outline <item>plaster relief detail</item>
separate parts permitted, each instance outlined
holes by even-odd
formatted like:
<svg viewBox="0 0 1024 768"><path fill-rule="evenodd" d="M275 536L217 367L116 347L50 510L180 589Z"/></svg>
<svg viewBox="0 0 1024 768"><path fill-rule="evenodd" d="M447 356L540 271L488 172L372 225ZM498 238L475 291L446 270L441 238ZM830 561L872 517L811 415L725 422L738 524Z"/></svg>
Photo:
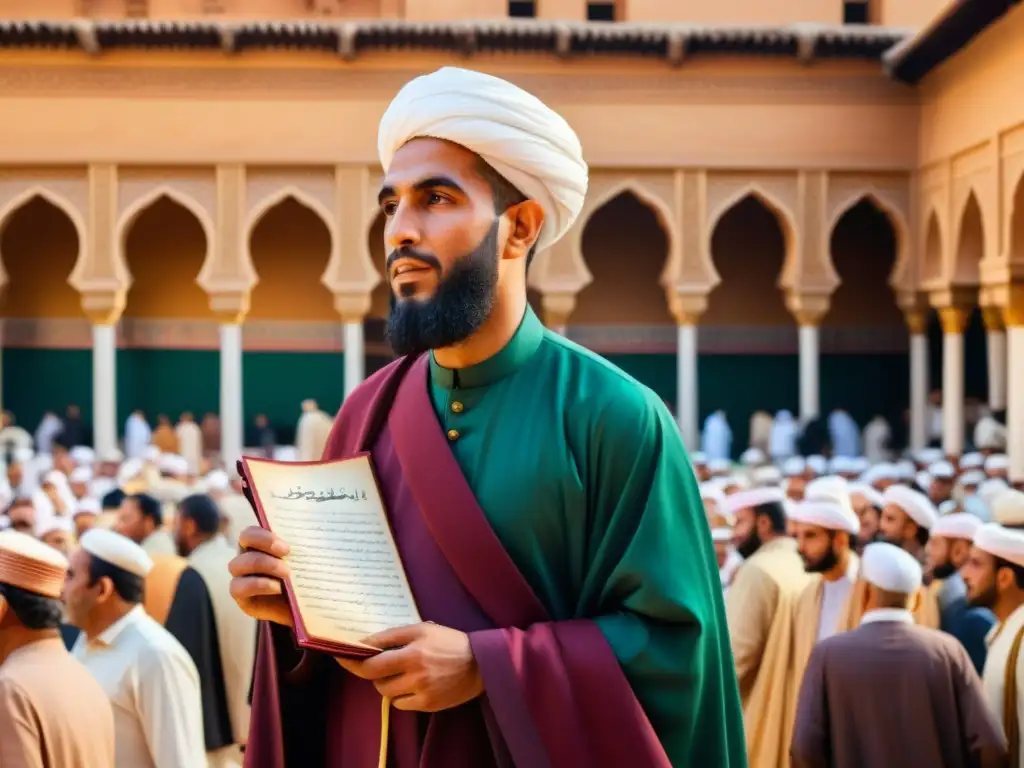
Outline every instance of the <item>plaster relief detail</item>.
<svg viewBox="0 0 1024 768"><path fill-rule="evenodd" d="M335 211L333 172L329 169L299 169L288 171L279 171L248 168L247 173L247 229L250 233L258 220L266 211L290 196L317 214L335 235L338 221Z"/></svg>

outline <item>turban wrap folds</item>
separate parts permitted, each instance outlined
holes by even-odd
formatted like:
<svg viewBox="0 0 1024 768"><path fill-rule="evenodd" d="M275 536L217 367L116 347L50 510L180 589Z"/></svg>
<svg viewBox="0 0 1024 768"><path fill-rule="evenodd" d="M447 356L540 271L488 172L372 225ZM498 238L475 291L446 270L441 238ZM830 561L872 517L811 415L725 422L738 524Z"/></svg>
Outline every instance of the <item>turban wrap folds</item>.
<svg viewBox="0 0 1024 768"><path fill-rule="evenodd" d="M454 67L444 67L432 73L415 78L403 87L384 114L379 127L378 148L381 165L386 173L397 150L414 138L428 137L446 140L462 146L478 155L527 197L538 202L544 211L544 223L537 244L538 251L551 246L565 234L581 211L588 186L588 170L577 135L563 118L533 95L506 81L490 75Z"/></svg>

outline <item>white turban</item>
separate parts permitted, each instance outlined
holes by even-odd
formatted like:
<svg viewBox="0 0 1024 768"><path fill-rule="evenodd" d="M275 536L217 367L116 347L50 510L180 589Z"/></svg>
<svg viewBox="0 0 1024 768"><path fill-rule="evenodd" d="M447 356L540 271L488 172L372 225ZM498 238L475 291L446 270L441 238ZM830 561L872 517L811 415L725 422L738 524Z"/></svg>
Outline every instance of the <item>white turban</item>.
<svg viewBox="0 0 1024 768"><path fill-rule="evenodd" d="M453 67L444 67L432 73L413 79L400 90L381 119L378 136L378 151L381 164L386 174L397 150L413 138L428 137L446 140L462 146L478 155L527 197L538 202L544 211L544 223L537 245L538 251L551 246L565 234L582 210L588 184L588 170L577 135L563 118L534 96L509 82L487 74Z"/></svg>

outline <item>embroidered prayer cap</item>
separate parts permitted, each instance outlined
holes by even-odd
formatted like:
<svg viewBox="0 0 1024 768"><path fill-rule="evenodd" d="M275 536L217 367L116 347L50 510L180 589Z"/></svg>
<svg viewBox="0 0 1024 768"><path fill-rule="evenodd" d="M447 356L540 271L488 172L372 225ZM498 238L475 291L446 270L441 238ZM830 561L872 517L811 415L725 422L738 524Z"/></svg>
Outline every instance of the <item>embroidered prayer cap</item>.
<svg viewBox="0 0 1024 768"><path fill-rule="evenodd" d="M817 455L812 455L807 458L806 462L808 467L817 475L824 475L828 470L828 462L823 456Z"/></svg>
<svg viewBox="0 0 1024 768"><path fill-rule="evenodd" d="M1007 455L1003 454L992 454L984 461L984 469L986 472L1005 471L1009 469L1009 460Z"/></svg>
<svg viewBox="0 0 1024 768"><path fill-rule="evenodd" d="M879 508L884 507L885 502L882 493L869 484L862 483L850 483L849 490L851 496L856 495L860 495L873 506Z"/></svg>
<svg viewBox="0 0 1024 768"><path fill-rule="evenodd" d="M796 455L785 460L782 467L783 474L787 477L794 477L803 475L805 473L807 466L806 460Z"/></svg>
<svg viewBox="0 0 1024 768"><path fill-rule="evenodd" d="M78 501L77 505L72 516L76 516L80 514L92 514L96 515L100 514L102 510L100 502L97 498L87 497Z"/></svg>
<svg viewBox="0 0 1024 768"><path fill-rule="evenodd" d="M874 542L865 547L861 560L860 573L862 578L870 584L889 592L910 595L920 588L922 581L922 570L918 560L901 548L885 542Z"/></svg>
<svg viewBox="0 0 1024 768"><path fill-rule="evenodd" d="M983 467L985 459L984 455L978 452L970 452L961 457L959 464L961 470L978 469Z"/></svg>
<svg viewBox="0 0 1024 768"><path fill-rule="evenodd" d="M1019 566L1024 566L1024 532L1008 529L997 523L985 523L978 528L973 539L974 546L990 554Z"/></svg>
<svg viewBox="0 0 1024 768"><path fill-rule="evenodd" d="M782 479L782 473L778 468L772 465L766 465L755 468L752 474L755 484L763 486L768 485L774 485L780 483Z"/></svg>
<svg viewBox="0 0 1024 768"><path fill-rule="evenodd" d="M0 532L0 582L49 598L57 599L61 597L68 567L67 559L57 550L26 534L9 530Z"/></svg>
<svg viewBox="0 0 1024 768"><path fill-rule="evenodd" d="M930 531L930 536L947 538L972 540L982 523L977 517L971 514L961 512L947 515L940 517Z"/></svg>
<svg viewBox="0 0 1024 768"><path fill-rule="evenodd" d="M860 524L857 516L849 505L844 505L832 500L821 498L822 499L806 500L793 504L787 511L789 519L793 521L837 531L843 531L856 536L860 530Z"/></svg>
<svg viewBox="0 0 1024 768"><path fill-rule="evenodd" d="M994 497L990 504L993 520L1003 526L1024 526L1024 493L1011 488L1007 488Z"/></svg>
<svg viewBox="0 0 1024 768"><path fill-rule="evenodd" d="M938 518L938 513L936 507L927 496L910 488L899 485L892 485L882 494L885 505L892 504L898 507L916 523L923 528L930 530Z"/></svg>
<svg viewBox="0 0 1024 768"><path fill-rule="evenodd" d="M91 467L95 459L95 453L93 449L86 446L75 446L70 450L69 455L72 460L80 467Z"/></svg>
<svg viewBox="0 0 1024 768"><path fill-rule="evenodd" d="M538 202L544 213L544 222L537 244L538 251L548 248L565 234L581 213L588 186L588 171L578 136L563 118L534 95L507 81L487 74L455 67L444 67L431 73L413 79L399 91L381 119L378 134L378 150L381 167L387 172L397 151L410 140L423 137L442 139L462 146L476 154L527 197Z"/></svg>
<svg viewBox="0 0 1024 768"><path fill-rule="evenodd" d="M785 500L785 495L781 488L775 487L765 487L739 491L726 497L723 507L727 514L735 515L739 510L751 508L764 504L775 503L783 504Z"/></svg>
<svg viewBox="0 0 1024 768"><path fill-rule="evenodd" d="M733 532L731 528L725 527L716 527L711 530L712 538L713 542L720 543L726 543L732 541Z"/></svg>
<svg viewBox="0 0 1024 768"><path fill-rule="evenodd" d="M955 478L958 473L949 461L943 460L930 464L927 470L928 474L933 478L943 480L951 480Z"/></svg>
<svg viewBox="0 0 1024 768"><path fill-rule="evenodd" d="M91 528L83 534L79 541L81 548L93 556L140 578L146 578L153 566L150 556L140 546L130 539L111 530L96 528Z"/></svg>
<svg viewBox="0 0 1024 768"><path fill-rule="evenodd" d="M767 459L764 452L760 448L752 447L754 448L749 448L740 455L740 462L746 466L756 466L764 463Z"/></svg>

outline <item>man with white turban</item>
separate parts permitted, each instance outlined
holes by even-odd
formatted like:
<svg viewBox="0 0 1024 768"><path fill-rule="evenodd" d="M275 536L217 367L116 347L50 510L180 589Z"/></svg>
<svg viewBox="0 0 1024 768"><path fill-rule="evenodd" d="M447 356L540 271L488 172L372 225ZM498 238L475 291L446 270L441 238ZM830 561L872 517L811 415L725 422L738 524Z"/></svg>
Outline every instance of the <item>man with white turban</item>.
<svg viewBox="0 0 1024 768"><path fill-rule="evenodd" d="M374 634L364 642L386 650L362 662L309 651L296 678L291 616L280 586L286 542L256 526L242 531L231 590L244 611L262 621L248 752L259 756L253 766L387 763L396 768L430 765L614 766L741 765L744 737L715 557L700 497L677 426L662 400L611 364L546 329L527 304L527 270L534 254L551 246L570 229L583 207L588 175L579 140L564 119L532 95L497 77L448 67L408 82L381 118L378 145L384 176L378 198L385 220L386 280L392 294L387 336L398 357L344 399L324 455L328 460L371 452L398 548L424 623ZM378 755L381 731L365 714L380 708L382 695L389 718L391 754Z"/></svg>

